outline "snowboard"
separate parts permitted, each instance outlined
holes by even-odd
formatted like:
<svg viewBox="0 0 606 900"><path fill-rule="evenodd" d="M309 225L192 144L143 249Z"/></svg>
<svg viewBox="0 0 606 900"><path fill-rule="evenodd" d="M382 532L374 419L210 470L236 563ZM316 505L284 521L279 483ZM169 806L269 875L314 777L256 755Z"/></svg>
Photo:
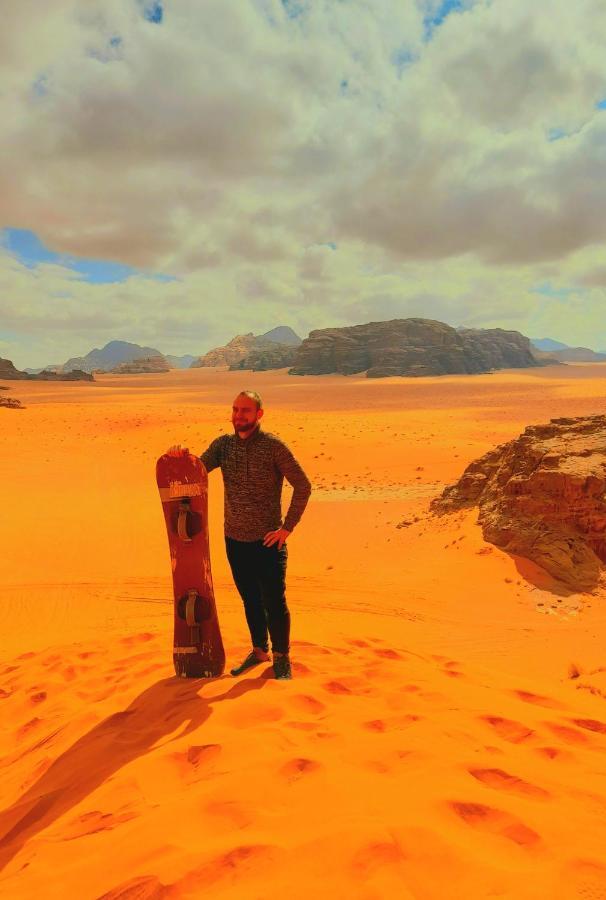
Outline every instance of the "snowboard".
<svg viewBox="0 0 606 900"><path fill-rule="evenodd" d="M173 660L176 676L189 678L217 677L224 672L225 654L220 631L213 589L210 562L207 507L208 495L208 477L201 460L184 449L178 455L166 454L157 459L156 475L165 521L169 543L174 593L174 631Z"/></svg>

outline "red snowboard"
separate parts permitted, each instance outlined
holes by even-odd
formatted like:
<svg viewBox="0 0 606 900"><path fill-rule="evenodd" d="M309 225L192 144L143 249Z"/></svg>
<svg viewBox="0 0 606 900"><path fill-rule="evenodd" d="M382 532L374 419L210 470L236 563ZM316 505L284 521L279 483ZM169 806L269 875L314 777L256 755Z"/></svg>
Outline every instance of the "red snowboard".
<svg viewBox="0 0 606 900"><path fill-rule="evenodd" d="M212 583L209 548L207 503L208 493L208 480L206 470L198 458L183 450L180 455L163 455L157 460L156 475L167 529L171 558L174 594L174 637L173 658L176 675L183 677L214 677L224 672L225 655L220 632Z"/></svg>

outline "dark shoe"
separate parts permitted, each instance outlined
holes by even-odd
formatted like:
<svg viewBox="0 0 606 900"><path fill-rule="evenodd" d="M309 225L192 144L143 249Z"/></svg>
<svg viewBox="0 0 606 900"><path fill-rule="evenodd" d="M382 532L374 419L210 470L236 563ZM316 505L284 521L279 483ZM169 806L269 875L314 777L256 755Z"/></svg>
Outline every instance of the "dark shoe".
<svg viewBox="0 0 606 900"><path fill-rule="evenodd" d="M288 656L278 656L274 658L273 666L275 678L281 680L292 679L292 674L290 660Z"/></svg>
<svg viewBox="0 0 606 900"><path fill-rule="evenodd" d="M240 665L231 669L231 676L237 676L249 669L264 662L270 661L269 653L259 648L254 648Z"/></svg>

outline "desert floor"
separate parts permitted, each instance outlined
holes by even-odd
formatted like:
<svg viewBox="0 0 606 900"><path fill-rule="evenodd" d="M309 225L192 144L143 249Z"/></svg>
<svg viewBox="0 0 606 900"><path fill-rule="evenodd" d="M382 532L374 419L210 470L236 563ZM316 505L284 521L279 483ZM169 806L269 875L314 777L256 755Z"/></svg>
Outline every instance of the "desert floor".
<svg viewBox="0 0 606 900"><path fill-rule="evenodd" d="M551 417L605 412L606 365L575 365L470 377L371 380L355 377L289 377L285 371L253 374L201 369L143 376L98 376L95 383L5 383L26 409L0 409L3 502L0 523L0 761L3 770L0 824L0 894L8 898L250 898L520 898L606 898L606 589L590 595L568 594L538 569L483 542L474 511L434 519L427 504L478 455ZM292 617L293 682L274 682L269 664L236 679L228 675L211 681L175 679L172 666L172 587L167 541L154 475L155 459L176 442L199 454L229 423L231 400L242 387L257 389L265 400L264 427L288 443L315 485L309 507L289 541L289 601ZM211 563L229 668L248 650L243 611L229 574L222 540L222 477L210 476Z"/></svg>

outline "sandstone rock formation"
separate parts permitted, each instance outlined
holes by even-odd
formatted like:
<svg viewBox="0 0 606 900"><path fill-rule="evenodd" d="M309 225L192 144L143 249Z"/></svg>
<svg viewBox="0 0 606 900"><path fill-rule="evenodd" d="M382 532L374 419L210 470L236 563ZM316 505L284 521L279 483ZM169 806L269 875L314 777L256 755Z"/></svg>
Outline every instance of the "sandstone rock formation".
<svg viewBox="0 0 606 900"><path fill-rule="evenodd" d="M92 374L77 370L74 370L68 373L60 373L45 371L38 374L30 374L16 369L11 360L0 358L0 378L7 380L20 380L71 381L82 380L93 381L94 379Z"/></svg>
<svg viewBox="0 0 606 900"><path fill-rule="evenodd" d="M298 375L339 373L354 374L366 371L368 377L379 377L399 375L413 376L479 373L506 367L535 367L541 364L532 354L529 339L517 332L492 329L483 331L467 329L457 330L442 322L418 318L409 318L338 328L314 330L301 345L289 374Z"/></svg>
<svg viewBox="0 0 606 900"><path fill-rule="evenodd" d="M457 483L445 489L442 495L432 503L432 511L440 514L475 505L479 505L479 520L486 540L511 553L531 559L573 590L587 591L596 588L606 556L606 415L595 415L586 417L553 419L547 425L528 426L520 437L496 448L469 465Z"/></svg>
<svg viewBox="0 0 606 900"><path fill-rule="evenodd" d="M301 344L301 340L292 329L286 326L279 326L264 334L255 336L252 332L234 337L228 344L223 347L215 348L191 363L191 368L202 367L214 367L225 366L241 368L254 368L253 364L241 366L237 365L251 353L258 351L269 351L276 354L279 365L265 365L265 368L279 368L293 364L291 359L287 362L280 362L286 356L288 351ZM253 357L253 361L259 362L259 357ZM267 363L271 357L267 355L266 359ZM283 347L284 351L276 350Z"/></svg>
<svg viewBox="0 0 606 900"><path fill-rule="evenodd" d="M273 369L277 369L292 366L295 361L297 348L291 345L287 345L278 343L261 348L252 349L242 360L229 366L230 370L244 370L249 369L255 371L263 371Z"/></svg>
<svg viewBox="0 0 606 900"><path fill-rule="evenodd" d="M111 370L112 374L134 374L157 373L164 373L169 371L170 367L166 359L162 355L158 355L145 358L141 358L122 363Z"/></svg>
<svg viewBox="0 0 606 900"><path fill-rule="evenodd" d="M240 361L254 348L256 339L252 332L234 337L226 346L215 348L204 355L200 357L191 364L191 368L229 366Z"/></svg>

